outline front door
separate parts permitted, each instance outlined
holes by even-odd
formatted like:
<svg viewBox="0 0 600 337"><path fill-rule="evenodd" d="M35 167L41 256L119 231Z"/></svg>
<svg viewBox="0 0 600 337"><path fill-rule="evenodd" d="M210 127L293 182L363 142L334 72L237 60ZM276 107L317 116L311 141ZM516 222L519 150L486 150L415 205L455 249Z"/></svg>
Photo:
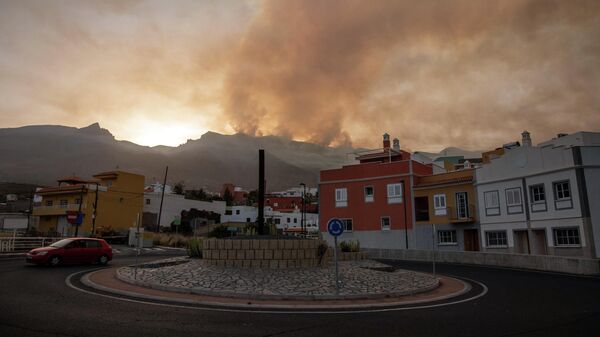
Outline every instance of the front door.
<svg viewBox="0 0 600 337"><path fill-rule="evenodd" d="M468 229L464 230L464 239L465 251L479 251L479 238L478 233L476 229Z"/></svg>
<svg viewBox="0 0 600 337"><path fill-rule="evenodd" d="M56 230L60 236L68 236L69 228L70 225L67 220L66 216L58 216L57 222L57 226Z"/></svg>
<svg viewBox="0 0 600 337"><path fill-rule="evenodd" d="M515 252L519 254L530 254L530 249L528 239L528 234L526 230L522 230L518 231L514 231L515 247Z"/></svg>
<svg viewBox="0 0 600 337"><path fill-rule="evenodd" d="M457 218L459 219L463 219L468 218L469 214L468 213L468 206L467 193L465 192L460 192L456 193L456 204Z"/></svg>
<svg viewBox="0 0 600 337"><path fill-rule="evenodd" d="M537 255L546 255L547 253L546 233L544 229L540 229L542 230L532 230L533 240L532 250L532 254Z"/></svg>

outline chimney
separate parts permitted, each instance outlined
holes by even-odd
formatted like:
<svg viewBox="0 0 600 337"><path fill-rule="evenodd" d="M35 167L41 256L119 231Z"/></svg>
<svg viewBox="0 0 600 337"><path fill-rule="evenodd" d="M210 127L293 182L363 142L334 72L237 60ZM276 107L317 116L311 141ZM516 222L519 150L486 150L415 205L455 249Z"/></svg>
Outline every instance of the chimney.
<svg viewBox="0 0 600 337"><path fill-rule="evenodd" d="M466 169L471 168L471 165L469 160L465 160L464 163L464 168Z"/></svg>
<svg viewBox="0 0 600 337"><path fill-rule="evenodd" d="M390 147L390 135L386 133L383 136L383 148L385 149L389 149Z"/></svg>
<svg viewBox="0 0 600 337"><path fill-rule="evenodd" d="M522 134L522 146L525 147L530 147L532 146L532 142L530 137L530 133L527 131L523 131Z"/></svg>
<svg viewBox="0 0 600 337"><path fill-rule="evenodd" d="M400 142L398 138L394 138L396 139L393 139L393 149L396 151L400 151Z"/></svg>

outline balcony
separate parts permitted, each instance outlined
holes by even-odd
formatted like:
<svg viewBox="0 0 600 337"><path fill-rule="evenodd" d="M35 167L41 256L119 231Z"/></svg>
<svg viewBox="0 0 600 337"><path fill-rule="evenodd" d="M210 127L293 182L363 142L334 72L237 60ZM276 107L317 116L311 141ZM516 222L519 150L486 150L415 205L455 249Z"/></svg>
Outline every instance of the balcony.
<svg viewBox="0 0 600 337"><path fill-rule="evenodd" d="M33 210L33 214L37 216L60 215L65 215L67 211L78 211L80 206L74 203L73 204L61 205L55 205L49 206L43 205L39 206L35 206ZM81 209L83 212L86 208L86 204L81 205Z"/></svg>
<svg viewBox="0 0 600 337"><path fill-rule="evenodd" d="M473 204L469 204L467 208L468 208L466 214L464 209L459 212L457 211L456 207L447 207L447 211L449 222L454 224L471 223L475 221L476 208Z"/></svg>

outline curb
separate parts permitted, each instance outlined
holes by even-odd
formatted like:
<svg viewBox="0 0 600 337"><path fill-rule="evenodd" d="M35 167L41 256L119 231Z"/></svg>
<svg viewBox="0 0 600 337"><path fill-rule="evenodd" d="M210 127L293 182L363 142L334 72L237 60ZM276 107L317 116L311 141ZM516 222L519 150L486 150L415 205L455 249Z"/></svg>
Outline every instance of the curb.
<svg viewBox="0 0 600 337"><path fill-rule="evenodd" d="M233 309L306 309L310 310L345 309L382 309L415 304L446 300L450 298L457 297L469 292L473 288L469 284L460 279L452 278L463 284L463 288L459 291L430 299L424 299L400 302L375 303L357 304L266 304L250 302L244 303L225 303L213 301L206 301L144 294L105 286L96 283L90 280L90 276L106 269L102 269L87 273L81 278L81 282L85 285L93 289L109 293L145 300L158 301L170 303L201 305L222 308L222 310ZM210 297L216 297L214 294ZM347 312L352 314L352 311Z"/></svg>
<svg viewBox="0 0 600 337"><path fill-rule="evenodd" d="M0 254L0 259L15 259L24 257L26 253L10 253L6 254Z"/></svg>

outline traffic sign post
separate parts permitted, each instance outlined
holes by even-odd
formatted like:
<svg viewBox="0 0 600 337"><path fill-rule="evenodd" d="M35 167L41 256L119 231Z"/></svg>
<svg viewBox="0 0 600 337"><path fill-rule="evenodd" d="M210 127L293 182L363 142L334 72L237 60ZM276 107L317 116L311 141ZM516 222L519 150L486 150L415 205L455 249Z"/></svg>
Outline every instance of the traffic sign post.
<svg viewBox="0 0 600 337"><path fill-rule="evenodd" d="M333 218L328 221L327 227L329 234L334 237L334 252L335 274L336 296L339 295L339 274L338 269L337 246L337 237L343 233L344 229L342 221L335 218Z"/></svg>

